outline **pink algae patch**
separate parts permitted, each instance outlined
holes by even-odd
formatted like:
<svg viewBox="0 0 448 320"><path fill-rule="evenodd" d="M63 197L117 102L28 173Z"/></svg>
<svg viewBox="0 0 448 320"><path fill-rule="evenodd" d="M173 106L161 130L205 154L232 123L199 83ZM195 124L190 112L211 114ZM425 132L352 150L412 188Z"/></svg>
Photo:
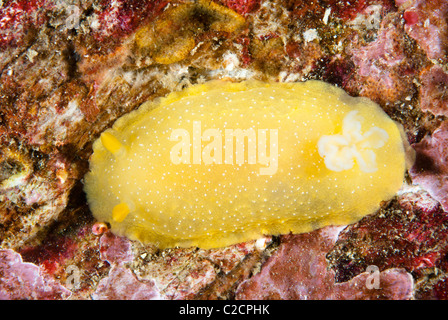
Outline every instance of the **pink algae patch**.
<svg viewBox="0 0 448 320"><path fill-rule="evenodd" d="M412 76L414 76L418 61L410 57L407 49L406 40L403 34L400 22L397 18L388 18L383 20L376 40L369 43L367 45L350 49L353 63L356 69L354 76L346 85L346 90L354 92L358 91L360 95L368 97L378 103L385 103L399 100L413 94Z"/></svg>
<svg viewBox="0 0 448 320"><path fill-rule="evenodd" d="M413 0L403 13L403 17L406 23L405 28L406 32L414 39L426 53L429 59L440 59L446 61L446 57L448 48L448 23L446 18L448 14L448 2L444 0L427 1L423 0Z"/></svg>
<svg viewBox="0 0 448 320"><path fill-rule="evenodd" d="M111 269L108 276L101 280L93 296L94 299L103 300L101 299L114 300L148 300L161 299L158 288L153 280L138 280L136 276L129 269L114 265Z"/></svg>
<svg viewBox="0 0 448 320"><path fill-rule="evenodd" d="M129 262L133 260L134 256L131 249L131 242L127 238L115 236L110 232L106 232L100 239L100 255L101 259L106 261L112 264L123 264Z"/></svg>
<svg viewBox="0 0 448 320"><path fill-rule="evenodd" d="M9 250L0 250L0 300L18 300L22 299L31 300L45 300L64 299L69 297L71 292L50 276L42 272L39 267L31 263L23 262L20 254L8 249Z"/></svg>
<svg viewBox="0 0 448 320"><path fill-rule="evenodd" d="M448 73L444 71L442 67L437 65L435 65L430 68L423 71L420 76L422 84L420 91L420 106L423 111L429 111L435 115L443 115L448 116Z"/></svg>
<svg viewBox="0 0 448 320"><path fill-rule="evenodd" d="M420 142L413 145L417 155L415 164L414 165L409 172L414 183L421 185L435 199L439 201L445 211L448 212L448 155L446 151L448 148L448 121L444 121L432 134L431 136L427 136Z"/></svg>
<svg viewBox="0 0 448 320"><path fill-rule="evenodd" d="M123 266L125 263L130 262L134 259L131 242L127 238L115 236L110 232L105 232L100 239L100 258L104 261L106 261L112 265L107 276L101 279L95 291L92 295L93 299L101 300L105 299L110 300L144 300L161 299L158 287L153 279L148 280L144 279L138 279L136 275L129 269Z"/></svg>
<svg viewBox="0 0 448 320"><path fill-rule="evenodd" d="M373 288L368 285L370 272L364 272L349 281L340 283L335 283L335 272L327 268L326 254L335 244L341 227L327 227L305 234L283 236L281 245L277 252L270 257L263 266L261 272L241 284L236 293L236 298L244 300L251 299L349 299L410 299L413 294L413 277L403 269L387 269L378 274L379 288Z"/></svg>

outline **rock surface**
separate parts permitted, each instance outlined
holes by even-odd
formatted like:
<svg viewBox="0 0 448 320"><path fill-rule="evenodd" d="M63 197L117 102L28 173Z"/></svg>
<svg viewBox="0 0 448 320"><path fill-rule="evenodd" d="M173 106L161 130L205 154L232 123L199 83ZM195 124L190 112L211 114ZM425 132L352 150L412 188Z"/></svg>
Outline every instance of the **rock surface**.
<svg viewBox="0 0 448 320"><path fill-rule="evenodd" d="M6 299L33 299L146 298L150 299L297 298L361 299L366 298L407 299L447 299L446 227L447 201L446 157L447 105L447 1L403 0L322 1L282 0L216 0L214 4L193 4L188 0L167 1L105 0L72 1L64 0L0 0L0 179L0 295ZM403 125L407 137L418 156L402 191L379 211L326 240L321 231L302 235L274 237L214 250L184 249L161 250L110 235L106 226L98 227L89 210L82 189L82 178L87 171L92 142L121 115L136 108L143 102L196 83L218 78L271 80L286 82L319 79L338 85L354 96L362 95L377 101L392 118ZM364 272L371 264L378 268L385 291L381 294L362 285L371 274ZM162 44L135 35L154 23L166 41ZM272 273L277 267L292 273L297 285L290 286L278 275ZM315 267L289 259L286 252L315 261ZM114 284L136 288L125 295L113 289ZM302 241L309 250L294 250ZM266 279L267 287L260 285Z"/></svg>

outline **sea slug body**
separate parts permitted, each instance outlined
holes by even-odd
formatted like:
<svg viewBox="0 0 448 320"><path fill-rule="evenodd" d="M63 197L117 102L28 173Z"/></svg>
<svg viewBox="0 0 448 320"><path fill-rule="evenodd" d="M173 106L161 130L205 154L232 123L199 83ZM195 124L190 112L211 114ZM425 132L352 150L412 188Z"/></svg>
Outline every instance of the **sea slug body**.
<svg viewBox="0 0 448 320"><path fill-rule="evenodd" d="M197 85L144 104L139 109L120 118L94 142L89 171L84 180L88 203L96 219L110 224L112 232L163 248L176 246L214 248L259 238L263 235L307 232L328 225L343 225L353 223L378 209L381 202L392 198L402 185L405 171L405 151L399 126L376 104L365 98L353 98L340 89L318 80L296 83L268 83L256 81L233 82L216 80Z"/></svg>

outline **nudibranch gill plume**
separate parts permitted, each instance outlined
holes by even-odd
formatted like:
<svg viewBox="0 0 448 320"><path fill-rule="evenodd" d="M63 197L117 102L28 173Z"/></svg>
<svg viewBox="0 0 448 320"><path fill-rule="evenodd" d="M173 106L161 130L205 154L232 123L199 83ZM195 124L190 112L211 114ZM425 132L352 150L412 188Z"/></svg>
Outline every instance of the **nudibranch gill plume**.
<svg viewBox="0 0 448 320"><path fill-rule="evenodd" d="M365 98L350 96L341 89L320 81L310 81L294 83L269 83L258 81L235 82L216 80L199 84L144 104L134 111L120 118L94 142L89 171L84 180L88 202L95 219L110 224L112 232L164 248L176 246L210 248L221 247L270 235L308 232L327 225L344 225L353 223L377 210L381 202L392 198L402 185L405 171L405 147L400 128L377 104Z"/></svg>

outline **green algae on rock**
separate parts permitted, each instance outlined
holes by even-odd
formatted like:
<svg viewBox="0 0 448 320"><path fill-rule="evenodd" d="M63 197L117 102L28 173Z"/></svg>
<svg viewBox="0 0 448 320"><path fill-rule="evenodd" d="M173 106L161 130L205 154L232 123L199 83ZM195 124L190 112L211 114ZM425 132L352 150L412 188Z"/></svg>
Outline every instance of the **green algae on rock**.
<svg viewBox="0 0 448 320"><path fill-rule="evenodd" d="M298 83L283 83L210 81L144 104L137 110L118 119L112 128L105 131L93 146L94 152L90 160L90 171L85 177L85 189L90 207L96 219L110 223L112 232L163 248L175 246L213 248L255 239L267 234L303 233L328 225L343 225L353 223L377 210L381 202L392 198L402 185L405 169L405 152L400 130L378 105L365 98L353 98L340 89L320 81L310 81Z"/></svg>

